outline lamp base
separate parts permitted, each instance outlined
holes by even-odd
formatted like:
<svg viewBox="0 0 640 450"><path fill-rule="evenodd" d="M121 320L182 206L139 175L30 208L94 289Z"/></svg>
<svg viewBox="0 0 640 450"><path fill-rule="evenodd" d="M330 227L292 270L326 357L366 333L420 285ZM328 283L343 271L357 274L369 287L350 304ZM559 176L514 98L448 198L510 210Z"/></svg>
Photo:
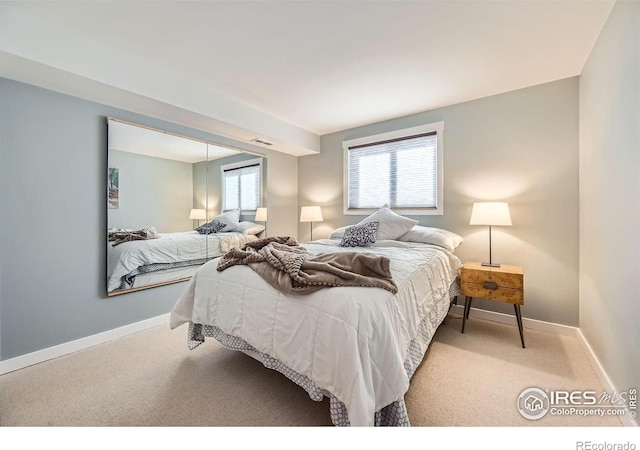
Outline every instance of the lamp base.
<svg viewBox="0 0 640 450"><path fill-rule="evenodd" d="M497 268L501 267L501 264L497 263L482 262L481 265L482 266L489 267L493 267Z"/></svg>

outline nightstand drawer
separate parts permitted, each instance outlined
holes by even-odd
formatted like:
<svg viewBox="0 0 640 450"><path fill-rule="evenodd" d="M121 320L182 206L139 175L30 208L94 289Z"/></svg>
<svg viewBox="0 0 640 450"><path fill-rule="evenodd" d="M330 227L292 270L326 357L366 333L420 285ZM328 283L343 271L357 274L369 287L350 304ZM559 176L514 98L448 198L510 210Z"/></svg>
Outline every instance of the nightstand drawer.
<svg viewBox="0 0 640 450"><path fill-rule="evenodd" d="M469 262L460 270L460 283L461 293L466 296L482 298L521 305L524 304L523 283L523 272L521 267L517 266L502 265L501 267L491 267L483 266L479 263Z"/></svg>
<svg viewBox="0 0 640 450"><path fill-rule="evenodd" d="M469 283L482 286L485 283L495 284L499 288L523 289L523 276L520 274L494 271L470 269L465 267L460 272L460 279L461 283Z"/></svg>
<svg viewBox="0 0 640 450"><path fill-rule="evenodd" d="M512 288L508 287L500 286L491 281L486 281L482 283L472 283L462 280L460 284L461 294L465 296L482 298L491 300L523 305L524 303L523 289Z"/></svg>

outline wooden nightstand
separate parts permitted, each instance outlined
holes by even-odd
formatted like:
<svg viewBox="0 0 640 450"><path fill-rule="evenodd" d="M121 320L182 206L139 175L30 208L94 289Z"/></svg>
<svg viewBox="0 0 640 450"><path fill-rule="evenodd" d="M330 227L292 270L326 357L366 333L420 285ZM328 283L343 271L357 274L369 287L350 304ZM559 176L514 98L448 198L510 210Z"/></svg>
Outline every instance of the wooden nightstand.
<svg viewBox="0 0 640 450"><path fill-rule="evenodd" d="M465 302L461 332L464 333L465 325L468 318L473 297L481 298L513 304L518 325L522 345L525 349L522 320L520 305L524 304L524 297L523 280L524 276L522 267L511 265L501 265L501 267L492 267L482 266L480 262L467 262L460 270L460 293L465 296Z"/></svg>

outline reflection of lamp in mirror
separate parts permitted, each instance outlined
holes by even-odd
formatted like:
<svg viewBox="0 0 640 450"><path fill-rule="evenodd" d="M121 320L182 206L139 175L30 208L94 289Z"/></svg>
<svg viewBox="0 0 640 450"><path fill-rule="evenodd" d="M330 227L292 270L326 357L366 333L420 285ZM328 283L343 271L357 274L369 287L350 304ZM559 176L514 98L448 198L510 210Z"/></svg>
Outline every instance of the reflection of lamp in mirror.
<svg viewBox="0 0 640 450"><path fill-rule="evenodd" d="M268 215L267 208L265 207L259 207L256 209L255 220L257 222L264 222L265 229L264 232L264 237L268 236L267 235L266 226L267 228L267 219Z"/></svg>
<svg viewBox="0 0 640 450"><path fill-rule="evenodd" d="M508 203L504 202L479 202L473 204L472 212L470 221L470 225L489 225L489 262L482 262L481 265L491 267L500 267L500 264L492 263L491 248L491 226L511 226L512 224Z"/></svg>
<svg viewBox="0 0 640 450"><path fill-rule="evenodd" d="M194 220L198 220L198 228L200 225L200 220L205 220L206 218L206 213L204 209L191 209L189 219Z"/></svg>
<svg viewBox="0 0 640 450"><path fill-rule="evenodd" d="M320 206L305 206L301 208L300 222L310 222L311 240L313 240L313 222L319 222L323 220L322 212Z"/></svg>

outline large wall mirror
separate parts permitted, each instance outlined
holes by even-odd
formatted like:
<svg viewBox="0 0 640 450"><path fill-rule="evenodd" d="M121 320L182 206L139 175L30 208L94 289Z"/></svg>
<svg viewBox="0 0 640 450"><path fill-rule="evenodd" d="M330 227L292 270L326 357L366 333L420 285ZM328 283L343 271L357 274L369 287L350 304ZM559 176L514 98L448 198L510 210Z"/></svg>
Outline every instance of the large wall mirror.
<svg viewBox="0 0 640 450"><path fill-rule="evenodd" d="M111 296L188 280L201 265L235 247L239 247L264 235L265 223L256 221L256 208L266 207L266 160L263 156L115 119L108 117L108 132L107 215L108 219L107 258L107 294Z"/></svg>

